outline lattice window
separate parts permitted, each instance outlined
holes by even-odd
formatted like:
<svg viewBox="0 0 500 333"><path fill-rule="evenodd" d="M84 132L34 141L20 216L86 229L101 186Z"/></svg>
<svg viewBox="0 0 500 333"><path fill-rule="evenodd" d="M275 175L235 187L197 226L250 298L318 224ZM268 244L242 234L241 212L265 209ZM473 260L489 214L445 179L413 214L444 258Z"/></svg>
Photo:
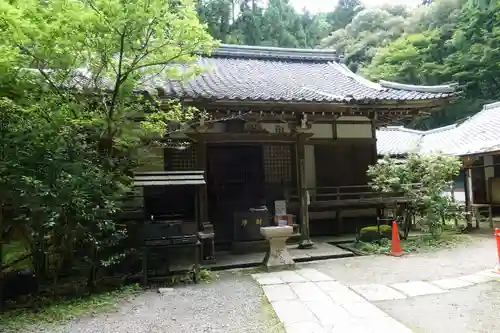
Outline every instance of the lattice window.
<svg viewBox="0 0 500 333"><path fill-rule="evenodd" d="M292 179L292 166L291 145L266 145L263 147L264 161L264 165L265 179L267 183L279 183L283 182L290 183Z"/></svg>
<svg viewBox="0 0 500 333"><path fill-rule="evenodd" d="M171 164L170 170L174 171L195 170L196 168L196 147L191 146L183 150L175 149L172 151L170 164Z"/></svg>

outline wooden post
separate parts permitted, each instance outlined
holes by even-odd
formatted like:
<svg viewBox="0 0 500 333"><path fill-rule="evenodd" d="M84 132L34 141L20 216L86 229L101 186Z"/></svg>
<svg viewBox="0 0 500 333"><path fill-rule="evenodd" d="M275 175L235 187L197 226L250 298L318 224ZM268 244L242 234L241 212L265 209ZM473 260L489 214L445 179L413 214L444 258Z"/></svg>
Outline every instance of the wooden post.
<svg viewBox="0 0 500 333"><path fill-rule="evenodd" d="M208 182L208 178L206 164L207 159L206 150L206 141L199 139L196 145L196 169L201 171L201 170L205 171L205 181ZM198 193L199 211L199 216L201 224L208 222L209 216L208 218L207 195L207 185L201 187Z"/></svg>
<svg viewBox="0 0 500 333"><path fill-rule="evenodd" d="M473 157L464 157L463 162L465 170L465 180L464 184L465 196L465 207L467 222L467 228L468 230L472 229L472 205L474 201L473 198L472 172L471 166L473 162Z"/></svg>
<svg viewBox="0 0 500 333"><path fill-rule="evenodd" d="M305 177L305 139L304 135L299 134L298 136L296 153L297 155L298 190L299 197L300 203L300 214L301 236L301 240L299 244L299 248L305 249L310 248L314 245L310 238L309 225L308 202L308 198Z"/></svg>
<svg viewBox="0 0 500 333"><path fill-rule="evenodd" d="M374 110L371 118L371 122L372 138L375 140L373 146L373 152L372 163L375 164L377 163L378 158L377 143L376 145L377 140L376 136L377 122L377 114L375 110Z"/></svg>

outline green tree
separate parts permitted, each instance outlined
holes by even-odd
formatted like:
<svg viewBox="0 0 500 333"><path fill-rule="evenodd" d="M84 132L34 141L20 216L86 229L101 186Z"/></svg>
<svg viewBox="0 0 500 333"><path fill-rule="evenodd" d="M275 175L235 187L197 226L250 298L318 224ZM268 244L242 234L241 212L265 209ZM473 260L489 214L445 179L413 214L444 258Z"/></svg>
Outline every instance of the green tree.
<svg viewBox="0 0 500 333"><path fill-rule="evenodd" d="M454 52L447 57L446 63L455 78L463 88L468 97L479 98L490 100L498 99L500 84L499 78L500 70L500 1L495 8L485 10L481 10L464 6L462 11L460 20L450 42L452 44Z"/></svg>
<svg viewBox="0 0 500 333"><path fill-rule="evenodd" d="M344 28L349 24L359 11L363 10L364 8L360 0L339 0L336 5L335 9L327 14L327 19L331 26L333 31Z"/></svg>
<svg viewBox="0 0 500 333"><path fill-rule="evenodd" d="M270 0L265 7L260 0L244 0L237 3L230 0L206 0L197 2L197 10L201 21L207 25L209 33L215 38L225 43L249 45L262 45L282 47L289 47L312 48L316 47L321 39L327 36L331 29L326 13L312 14L306 10L298 12L288 0Z"/></svg>
<svg viewBox="0 0 500 333"><path fill-rule="evenodd" d="M379 48L370 64L364 71L364 74L374 79L386 79L410 84L433 85L452 80L450 74L446 77L444 59L448 54L446 43L447 40L441 34L439 30L429 30L419 34L406 34L397 39L385 47Z"/></svg>
<svg viewBox="0 0 500 333"><path fill-rule="evenodd" d="M386 193L402 192L410 201L409 210L419 218L419 223L421 227L434 235L439 235L446 220L458 218L460 210L457 203L451 198L442 194L449 191L455 177L459 174L462 164L459 158L446 155L431 155L427 156L411 154L404 160L388 157L381 160L375 165L370 166L367 173L371 180L371 185L375 190Z"/></svg>
<svg viewBox="0 0 500 333"><path fill-rule="evenodd" d="M235 3L230 0L212 0L204 1L200 0L196 7L200 20L206 24L208 31L212 37L225 43L230 42L230 36L233 30Z"/></svg>
<svg viewBox="0 0 500 333"><path fill-rule="evenodd" d="M250 45L260 45L263 38L262 30L263 14L263 9L254 1L242 1L240 7L240 13L234 22L231 42L239 44Z"/></svg>
<svg viewBox="0 0 500 333"><path fill-rule="evenodd" d="M386 46L379 48L371 63L364 69L364 74L374 79L385 79L414 84L441 84L457 81L461 87L462 92L454 105L433 114L432 118L418 121L413 125L424 128L431 128L449 124L478 112L483 104L498 99L498 83L500 51L498 28L500 3L492 7L479 9L472 6L464 0L444 0L434 2L416 11L407 21L405 29L406 33Z"/></svg>
<svg viewBox="0 0 500 333"><path fill-rule="evenodd" d="M193 62L199 52L209 52L215 45L211 37L199 22L194 4L187 0L134 0L125 2L118 0L54 0L46 3L35 0L12 1L0 0L1 50L9 50L0 56L0 68L9 74L9 81L2 78L0 94L11 99L4 102L2 113L14 112L25 115L10 127L2 128L4 144L12 137L21 142L23 159L17 160L18 155L2 154L1 173L11 175L9 186L20 185L23 209L16 211L35 233L33 244L36 253L45 251L41 241L49 237L56 247L66 247L69 238L77 248L85 249L84 257L90 258L88 285L93 288L98 267L111 261L115 256L106 250L115 245L121 233L116 227L114 218L120 207L120 198L131 189L131 170L137 165L140 148L165 134L166 122L171 120L190 121L194 110L181 108L177 103L162 104L156 100L154 90L158 83L168 78L185 78L201 71ZM0 196L14 203L15 196L2 186ZM31 84L28 94L20 82ZM16 126L20 126L24 135L16 136Z"/></svg>
<svg viewBox="0 0 500 333"><path fill-rule="evenodd" d="M300 41L304 39L304 32L300 23L300 19L296 11L290 3L289 0L270 0L266 9L263 15L263 45L287 47L304 47Z"/></svg>
<svg viewBox="0 0 500 333"><path fill-rule="evenodd" d="M402 34L404 26L404 18L400 16L394 16L384 9L376 8L369 8L357 12L350 22L344 28L334 31L327 37L322 40L320 44L320 48L330 48L335 49L339 54L344 54L347 65L354 71L370 63L378 48L386 45L391 41L397 38Z"/></svg>

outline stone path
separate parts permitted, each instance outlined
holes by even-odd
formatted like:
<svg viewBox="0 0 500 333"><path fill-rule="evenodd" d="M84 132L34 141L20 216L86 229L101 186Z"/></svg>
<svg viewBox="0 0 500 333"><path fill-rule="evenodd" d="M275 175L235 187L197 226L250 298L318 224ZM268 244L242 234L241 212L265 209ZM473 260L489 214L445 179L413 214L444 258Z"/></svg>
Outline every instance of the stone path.
<svg viewBox="0 0 500 333"><path fill-rule="evenodd" d="M264 292L280 320L284 323L287 333L411 333L412 331L388 315L355 292L331 277L316 270L306 268L293 271L287 271L258 274L251 275L263 288Z"/></svg>
<svg viewBox="0 0 500 333"><path fill-rule="evenodd" d="M500 274L488 269L475 274L465 275L453 278L440 279L429 281L412 281L401 283L397 283L389 285L379 284L373 284L355 285L349 287L355 291L369 301L378 301L404 299L410 297L445 293L451 290L467 287L480 283L488 282L496 280L500 281Z"/></svg>
<svg viewBox="0 0 500 333"><path fill-rule="evenodd" d="M369 333L411 333L412 331L369 302L405 299L411 297L446 293L453 290L495 280L500 281L500 274L489 270L463 276L430 281L412 281L388 285L382 284L370 284L347 286L337 281L330 276L312 268L306 268L293 271L287 271L258 274L251 275L262 287L265 294L288 333L354 333L358 332Z"/></svg>

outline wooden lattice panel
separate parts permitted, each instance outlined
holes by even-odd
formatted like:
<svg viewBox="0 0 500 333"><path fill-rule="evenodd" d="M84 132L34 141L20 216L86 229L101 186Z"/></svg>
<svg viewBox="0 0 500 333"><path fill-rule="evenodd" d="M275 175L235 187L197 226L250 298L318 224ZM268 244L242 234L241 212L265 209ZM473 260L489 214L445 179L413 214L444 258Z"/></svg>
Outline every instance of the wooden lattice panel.
<svg viewBox="0 0 500 333"><path fill-rule="evenodd" d="M182 150L176 149L172 151L171 160L171 165L170 170L174 171L195 170L196 168L196 147L191 146L186 149Z"/></svg>
<svg viewBox="0 0 500 333"><path fill-rule="evenodd" d="M264 165L265 179L267 183L279 183L283 182L290 183L292 178L292 166L291 145L266 145L263 147L264 161Z"/></svg>

